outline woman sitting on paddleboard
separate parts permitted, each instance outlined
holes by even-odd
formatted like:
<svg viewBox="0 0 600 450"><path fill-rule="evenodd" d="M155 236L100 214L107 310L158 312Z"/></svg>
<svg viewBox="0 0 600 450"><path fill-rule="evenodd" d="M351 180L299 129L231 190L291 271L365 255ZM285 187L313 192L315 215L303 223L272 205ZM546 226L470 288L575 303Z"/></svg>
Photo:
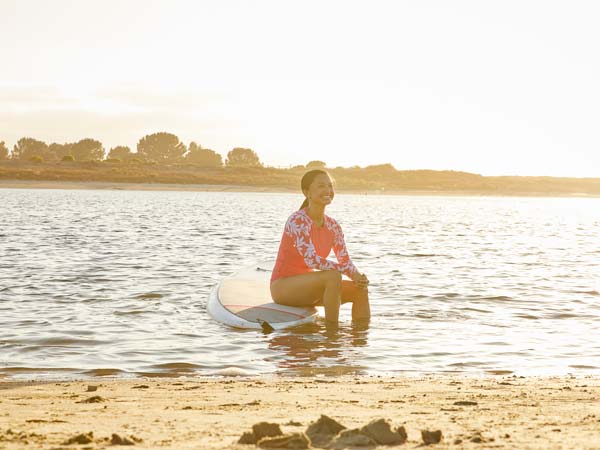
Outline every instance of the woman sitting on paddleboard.
<svg viewBox="0 0 600 450"><path fill-rule="evenodd" d="M349 257L340 225L332 218L325 214L325 208L334 198L333 180L325 170L311 170L304 175L301 181L302 192L306 197L300 209L292 214L286 222L270 284L272 298L276 303L291 306L309 306L322 305L325 309L325 318L327 322L338 323L340 303L352 302L352 318L356 321L370 318L370 308L367 289L369 281L365 275L360 273ZM336 256L338 263L326 259L332 249ZM342 279L342 273L349 277L352 281Z"/></svg>

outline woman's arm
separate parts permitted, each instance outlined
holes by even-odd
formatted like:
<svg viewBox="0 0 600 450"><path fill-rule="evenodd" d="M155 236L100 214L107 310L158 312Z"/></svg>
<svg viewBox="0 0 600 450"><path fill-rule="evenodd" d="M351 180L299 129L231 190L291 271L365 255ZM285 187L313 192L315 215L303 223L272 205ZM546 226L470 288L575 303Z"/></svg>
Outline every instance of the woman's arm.
<svg viewBox="0 0 600 450"><path fill-rule="evenodd" d="M350 258L347 249L343 232L341 226L332 218L332 230L334 233L334 237L333 250L339 263L342 272L352 279L360 273Z"/></svg>

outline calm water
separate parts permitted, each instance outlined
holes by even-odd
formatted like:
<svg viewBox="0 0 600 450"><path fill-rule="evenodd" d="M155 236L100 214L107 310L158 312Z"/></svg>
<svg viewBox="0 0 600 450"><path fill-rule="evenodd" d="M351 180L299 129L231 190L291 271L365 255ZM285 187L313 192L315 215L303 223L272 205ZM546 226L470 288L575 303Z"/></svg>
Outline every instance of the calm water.
<svg viewBox="0 0 600 450"><path fill-rule="evenodd" d="M207 294L219 279L256 260L275 257L284 222L301 201L300 195L249 193L24 190L0 189L0 377L47 379L107 375L123 377L221 374L231 366L251 374L276 373L291 375L375 374L436 372L541 374L600 373L600 199L367 196L338 195L327 211L342 224L354 263L369 276L373 318L368 328L351 326L349 305L343 306L340 332L328 334L322 323L267 335L254 331L233 331L211 320L206 311Z"/></svg>

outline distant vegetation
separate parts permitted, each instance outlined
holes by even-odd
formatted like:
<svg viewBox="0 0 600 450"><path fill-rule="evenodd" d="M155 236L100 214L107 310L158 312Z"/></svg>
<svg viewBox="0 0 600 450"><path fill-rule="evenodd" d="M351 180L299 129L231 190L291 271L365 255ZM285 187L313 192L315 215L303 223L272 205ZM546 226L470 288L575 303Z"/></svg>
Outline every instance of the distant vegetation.
<svg viewBox="0 0 600 450"><path fill-rule="evenodd" d="M160 132L144 136L139 140L135 154L128 146L117 146L111 149L106 153L104 146L100 141L90 138L86 138L74 143L53 143L49 144L30 137L23 137L15 144L10 154L4 142L0 142L0 160L34 161L51 162L63 161L92 162L96 161L127 162L135 160L140 163L147 163L161 165L189 163L204 167L222 167L223 165L241 167L262 167L259 157L253 150L246 148L234 148L228 153L224 164L221 155L210 149L203 148L195 142L191 142L187 147L175 134Z"/></svg>
<svg viewBox="0 0 600 450"><path fill-rule="evenodd" d="M10 153L4 142L0 142L0 179L11 180L91 181L113 182L236 185L298 190L299 180L305 170L328 167L324 161L316 160L289 168L266 167L253 149L238 147L228 152L225 158L193 141L187 146L174 134L163 132L144 136L139 140L135 153L128 146L116 146L107 152L100 141L88 138L72 143L47 143L28 137L20 138ZM486 177L476 174L456 171L398 170L391 164L364 166L326 168L335 179L338 190L366 192L434 192L498 195L600 195L600 178L507 177Z"/></svg>
<svg viewBox="0 0 600 450"><path fill-rule="evenodd" d="M9 155L9 152L7 147L6 146L4 141L0 141L0 161L8 159Z"/></svg>

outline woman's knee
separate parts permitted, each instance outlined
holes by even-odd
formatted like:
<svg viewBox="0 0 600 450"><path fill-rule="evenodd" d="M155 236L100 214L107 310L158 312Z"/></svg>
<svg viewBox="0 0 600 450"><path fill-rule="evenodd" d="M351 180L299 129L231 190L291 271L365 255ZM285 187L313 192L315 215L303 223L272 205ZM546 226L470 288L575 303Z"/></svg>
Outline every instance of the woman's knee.
<svg viewBox="0 0 600 450"><path fill-rule="evenodd" d="M339 271L335 270L326 270L328 271L324 271L326 282L329 285L339 287L341 290L342 284L342 275Z"/></svg>

